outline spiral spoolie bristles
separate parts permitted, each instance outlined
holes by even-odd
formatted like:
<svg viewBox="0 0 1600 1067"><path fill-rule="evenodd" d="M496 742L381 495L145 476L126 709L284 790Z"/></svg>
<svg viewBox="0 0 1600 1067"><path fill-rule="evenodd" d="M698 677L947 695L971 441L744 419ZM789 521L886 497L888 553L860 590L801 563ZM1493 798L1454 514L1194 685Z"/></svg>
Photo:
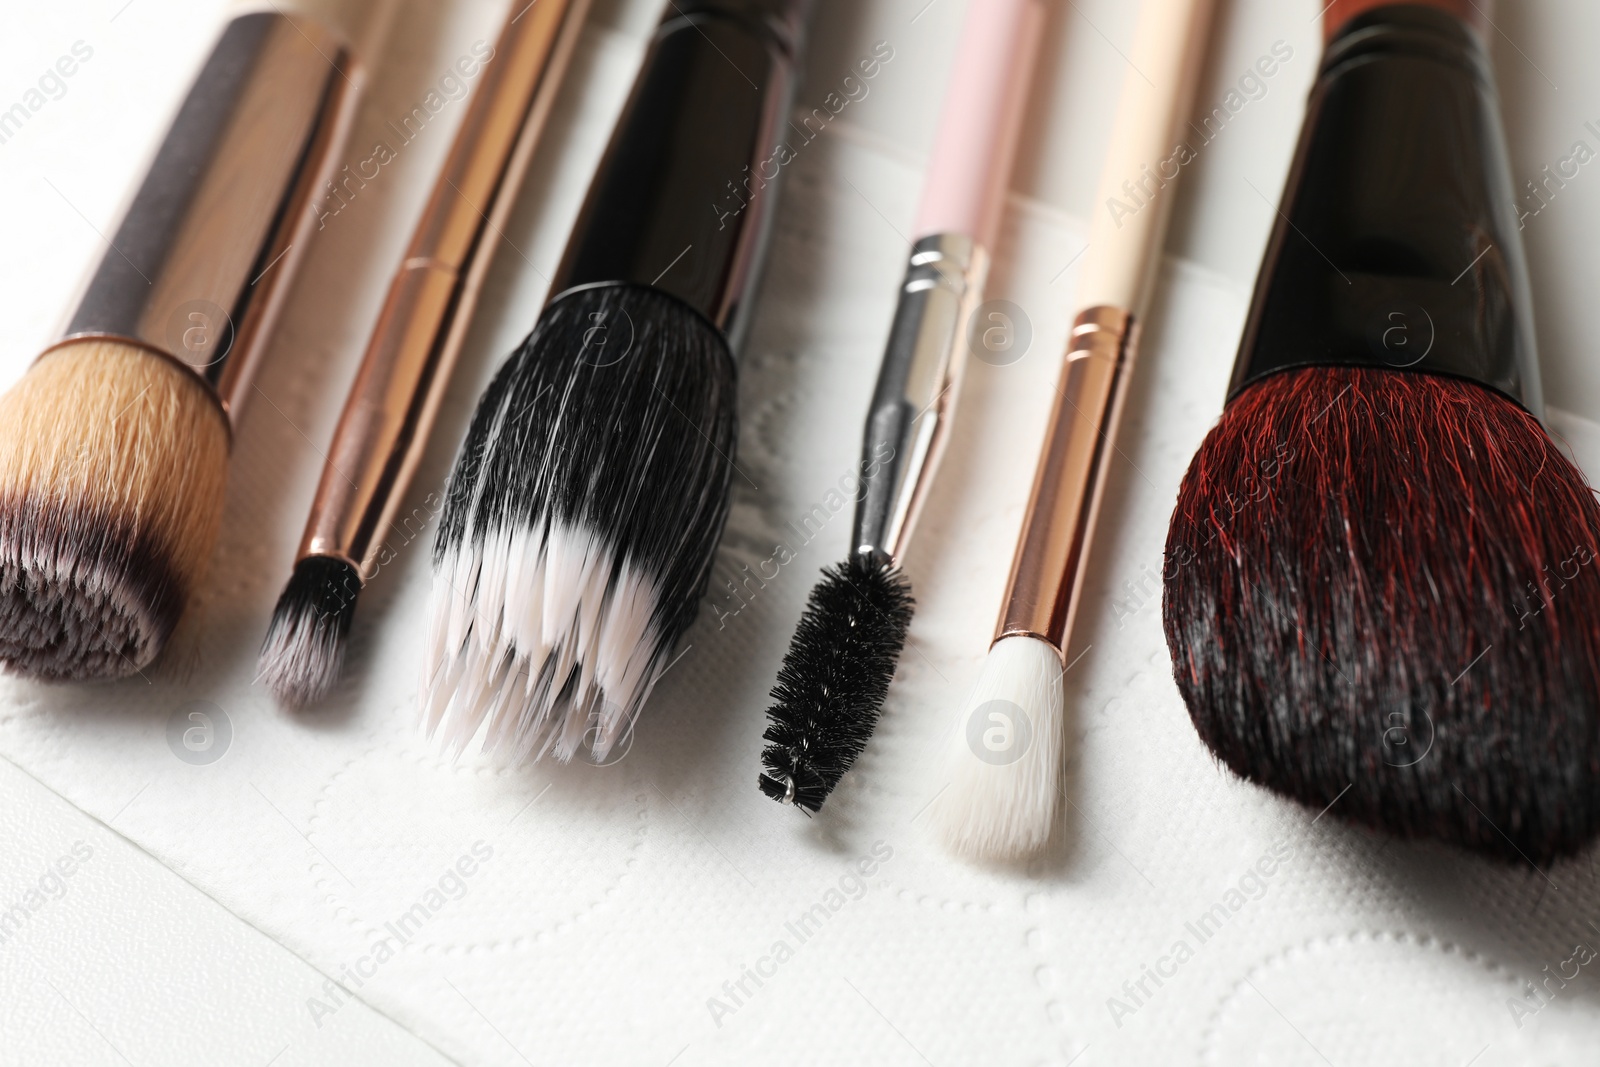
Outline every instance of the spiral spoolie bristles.
<svg viewBox="0 0 1600 1067"><path fill-rule="evenodd" d="M764 739L770 743L761 756L765 769L757 783L766 795L814 814L867 745L877 722L907 636L914 609L909 587L894 563L858 553L843 563L823 570L823 578L813 590L779 672Z"/></svg>

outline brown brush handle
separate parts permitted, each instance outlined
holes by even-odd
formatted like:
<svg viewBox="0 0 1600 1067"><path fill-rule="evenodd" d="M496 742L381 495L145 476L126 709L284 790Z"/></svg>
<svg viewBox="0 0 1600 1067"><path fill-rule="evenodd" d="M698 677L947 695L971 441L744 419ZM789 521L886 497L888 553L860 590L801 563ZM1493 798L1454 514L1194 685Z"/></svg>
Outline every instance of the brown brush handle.
<svg viewBox="0 0 1600 1067"><path fill-rule="evenodd" d="M521 0L511 5L458 132L371 335L334 436L296 559L321 556L344 560L368 579L391 531L405 533L395 523L403 495L421 459L485 277L584 20L590 0Z"/></svg>
<svg viewBox="0 0 1600 1067"><path fill-rule="evenodd" d="M1397 0L1335 0L1324 13L1323 20L1325 41L1331 41L1351 19L1377 8L1396 5ZM1493 0L1400 0L1411 5L1431 7L1448 12L1470 25L1481 33L1487 28L1488 12L1493 6Z"/></svg>

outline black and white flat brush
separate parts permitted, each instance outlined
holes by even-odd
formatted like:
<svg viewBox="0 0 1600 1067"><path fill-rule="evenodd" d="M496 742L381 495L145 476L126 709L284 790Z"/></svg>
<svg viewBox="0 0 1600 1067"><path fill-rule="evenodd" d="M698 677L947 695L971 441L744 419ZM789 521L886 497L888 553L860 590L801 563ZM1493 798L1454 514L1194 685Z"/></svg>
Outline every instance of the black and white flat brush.
<svg viewBox="0 0 1600 1067"><path fill-rule="evenodd" d="M482 396L451 476L434 553L434 586L422 678L423 729L456 753L473 744L512 762L586 754L601 763L631 726L697 609L726 517L736 435L736 351L747 324L776 189L766 177L784 137L811 0L675 0L667 9L593 182L537 325ZM745 190L738 211L719 211L731 187Z"/></svg>
<svg viewBox="0 0 1600 1067"><path fill-rule="evenodd" d="M954 413L975 308L980 300L1001 215L1044 18L1042 0L990 0L970 5L915 226L916 234L864 433L861 492L855 512L850 553L842 563L824 570L798 625L775 686L758 786L769 797L815 813L860 754L875 728L914 614L910 586L898 568L932 484Z"/></svg>

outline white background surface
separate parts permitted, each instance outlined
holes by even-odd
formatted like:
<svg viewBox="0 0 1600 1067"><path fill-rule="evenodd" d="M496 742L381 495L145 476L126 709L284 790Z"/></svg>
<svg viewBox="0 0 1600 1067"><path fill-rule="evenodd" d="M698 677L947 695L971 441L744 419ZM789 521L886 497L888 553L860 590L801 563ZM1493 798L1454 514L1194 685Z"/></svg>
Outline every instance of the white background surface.
<svg viewBox="0 0 1600 1067"><path fill-rule="evenodd" d="M1073 300L1074 271L1135 8L1121 0L1060 0L1053 11L991 295L1020 304L1034 327L1031 351L1012 367L973 366L951 456L909 565L921 608L877 739L821 817L807 821L754 790L766 693L815 570L844 552L845 514L742 607L724 591L851 468L963 5L957 0L823 0L801 101L814 105L881 39L896 53L875 82L792 167L742 384L741 474L715 583L683 659L657 690L631 753L614 767L504 771L440 764L413 735L410 704L427 565L424 543L409 545L364 595L347 680L326 709L291 719L250 684L256 645L293 554L326 441L387 279L462 108L454 103L317 238L239 438L223 537L209 581L161 671L117 686L54 688L0 681L0 904L44 900L0 950L0 1063L57 1064L834 1064L1578 1064L1595 1062L1600 991L1587 971L1519 1025L1506 1001L1600 935L1594 856L1541 872L1494 867L1442 849L1376 840L1223 777L1195 738L1169 677L1153 581L1177 478L1216 413L1319 49L1311 0L1224 0L1201 106L1206 109L1279 39L1295 56L1185 173L1163 286L1123 435L1069 685L1069 801L1054 850L1021 870L976 870L945 858L922 816L946 720L975 675L990 633ZM10 384L52 334L222 21L221 4L195 0L77 0L10 8L0 38L0 107L8 107L80 39L95 55L0 153L6 255L0 258L0 384ZM526 332L659 6L652 0L600 0L513 224L414 498L439 487L473 401L493 366ZM1599 10L1576 0L1503 3L1495 45L1518 181L1565 156L1600 115ZM1591 357L1600 179L1587 167L1527 229L1551 418L1594 475L1599 468L1600 363ZM500 2L410 0L364 107L351 158L504 17ZM491 854L397 955L357 982L348 976L382 933L478 844ZM226 752L207 767L176 759L167 730L199 701L232 731ZM1291 856L1203 946L1184 931L1273 848ZM1197 953L1132 1013L1115 1019L1107 1003L1185 937ZM782 941L794 952L747 998L723 990ZM812 907L843 901L804 943L790 928ZM93 853L59 884L46 875L80 841Z"/></svg>

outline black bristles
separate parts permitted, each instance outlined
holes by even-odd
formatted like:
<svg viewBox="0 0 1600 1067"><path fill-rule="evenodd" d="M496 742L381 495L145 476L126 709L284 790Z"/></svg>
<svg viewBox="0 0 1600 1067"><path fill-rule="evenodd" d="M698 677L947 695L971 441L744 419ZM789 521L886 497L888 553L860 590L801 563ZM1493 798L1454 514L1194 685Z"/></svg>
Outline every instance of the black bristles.
<svg viewBox="0 0 1600 1067"><path fill-rule="evenodd" d="M258 676L281 702L294 708L314 703L325 696L337 681L342 667L345 643L354 617L361 584L357 570L344 561L322 556L311 556L299 561L278 601L258 659Z"/></svg>
<svg viewBox="0 0 1600 1067"><path fill-rule="evenodd" d="M815 813L863 751L875 727L905 642L915 606L909 586L895 564L856 554L846 562L823 570L823 578L813 590L779 672L764 739L770 743L761 756L767 772L758 778L761 790L774 800L790 802L807 813Z"/></svg>
<svg viewBox="0 0 1600 1067"><path fill-rule="evenodd" d="M1232 770L1318 811L1404 837L1430 837L1521 864L1574 853L1600 830L1600 508L1584 479L1526 410L1476 384L1438 376L1361 368L1314 368L1273 374L1240 393L1203 444L1181 486L1168 540L1163 617L1177 682L1201 739Z"/></svg>
<svg viewBox="0 0 1600 1067"><path fill-rule="evenodd" d="M435 549L434 634L425 686L428 730L442 728L449 743L465 746L476 732L485 689L499 694L488 747L504 746L520 761L550 752L566 761L585 744L598 759L623 734L697 611L727 514L736 438L736 370L724 336L676 297L645 287L618 283L573 290L546 307L531 335L497 374L479 403L451 476Z"/></svg>

